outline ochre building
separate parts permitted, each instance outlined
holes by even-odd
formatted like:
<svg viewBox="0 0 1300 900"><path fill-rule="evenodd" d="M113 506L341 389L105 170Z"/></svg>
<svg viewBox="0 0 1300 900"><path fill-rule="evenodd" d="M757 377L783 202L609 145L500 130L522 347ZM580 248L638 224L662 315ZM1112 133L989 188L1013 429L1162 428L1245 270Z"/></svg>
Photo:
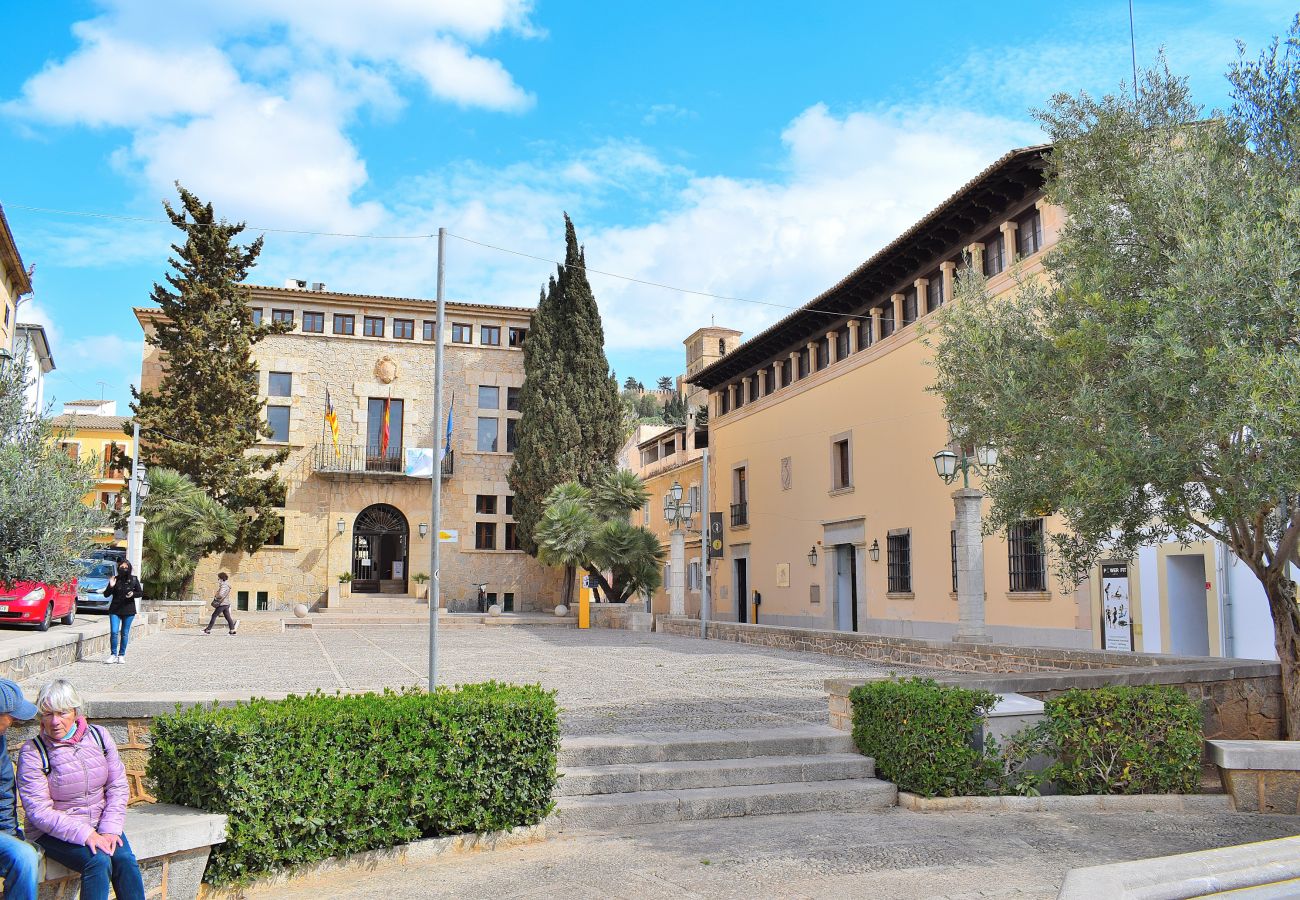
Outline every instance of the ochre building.
<svg viewBox="0 0 1300 900"><path fill-rule="evenodd" d="M440 466L435 460L449 423L433 421L435 305L427 300L340 293L299 282L292 287L250 287L254 317L289 323L291 331L265 339L253 348L267 420L274 433L266 449L288 447L290 455L278 472L287 485L281 537L252 555L230 554L205 558L196 575L197 590L208 591L218 571L229 571L239 609L272 609L326 603L333 592L346 608L349 594L423 595L417 576L429 576L432 534L431 470L442 477L441 591L445 607L463 604L485 583L489 600L515 611L550 609L557 602L559 574L518 550L507 476L512 460L530 308L447 302L444 324L444 402L451 410L450 452ZM150 390L162 375L159 350L146 342L141 389ZM136 309L141 326L149 333L160 314L157 309ZM338 422L337 447L326 421L327 393ZM346 573L352 580L342 591L339 578Z"/></svg>

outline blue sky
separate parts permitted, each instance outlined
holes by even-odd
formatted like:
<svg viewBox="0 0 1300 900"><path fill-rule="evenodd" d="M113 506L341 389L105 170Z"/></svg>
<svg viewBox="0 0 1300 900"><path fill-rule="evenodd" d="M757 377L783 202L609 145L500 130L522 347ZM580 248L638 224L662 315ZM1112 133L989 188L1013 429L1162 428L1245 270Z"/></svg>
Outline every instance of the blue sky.
<svg viewBox="0 0 1300 900"><path fill-rule="evenodd" d="M829 286L1003 152L1042 138L1028 112L1056 91L1113 91L1130 73L1128 1L978 4L937 2L890 5L858 2L604 4L515 0L195 0L105 0L14 5L5 14L10 41L0 76L0 197L26 262L36 264L36 294L19 317L50 327L58 369L47 388L59 401L103 394L124 404L139 372L140 334L129 308L147 304L151 286L164 272L173 230L163 224L54 215L20 208L39 207L157 219L176 179L215 203L218 213L256 227L373 234L427 234L441 227L478 241L553 260L562 252L562 210L573 216L591 267L679 287L776 305L713 300L598 275L590 277L605 319L609 358L617 373L646 381L682 370L682 337L711 320L752 334ZM1252 53L1289 26L1295 4L1249 0L1157 3L1135 0L1138 62L1147 65L1161 46L1207 108L1225 103L1224 71L1243 39ZM433 296L434 243L271 234L252 282L277 285L294 276L361 293ZM551 268L547 263L451 240L446 274L449 298L531 306Z"/></svg>

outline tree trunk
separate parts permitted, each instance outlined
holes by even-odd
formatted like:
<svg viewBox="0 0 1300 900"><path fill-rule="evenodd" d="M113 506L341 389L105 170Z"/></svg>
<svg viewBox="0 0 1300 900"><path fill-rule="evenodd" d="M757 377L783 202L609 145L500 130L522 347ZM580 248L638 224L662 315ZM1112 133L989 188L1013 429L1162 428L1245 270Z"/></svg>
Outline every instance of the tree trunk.
<svg viewBox="0 0 1300 900"><path fill-rule="evenodd" d="M1280 659L1283 700L1283 709L1286 737L1291 740L1300 740L1300 611L1296 599L1297 584L1286 577L1285 568L1282 574L1266 582L1265 586L1275 627L1275 647Z"/></svg>
<svg viewBox="0 0 1300 900"><path fill-rule="evenodd" d="M567 564L564 568L563 583L562 602L565 607L571 609L573 605L574 587L576 575L576 566Z"/></svg>

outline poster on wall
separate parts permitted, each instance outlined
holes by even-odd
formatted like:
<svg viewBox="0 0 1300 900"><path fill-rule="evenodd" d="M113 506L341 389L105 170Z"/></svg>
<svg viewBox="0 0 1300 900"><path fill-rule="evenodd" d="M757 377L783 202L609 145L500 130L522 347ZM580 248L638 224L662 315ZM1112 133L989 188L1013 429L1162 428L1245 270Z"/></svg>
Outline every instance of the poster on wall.
<svg viewBox="0 0 1300 900"><path fill-rule="evenodd" d="M1132 622L1130 599L1129 566L1125 563L1102 564L1102 648L1108 650L1133 651Z"/></svg>

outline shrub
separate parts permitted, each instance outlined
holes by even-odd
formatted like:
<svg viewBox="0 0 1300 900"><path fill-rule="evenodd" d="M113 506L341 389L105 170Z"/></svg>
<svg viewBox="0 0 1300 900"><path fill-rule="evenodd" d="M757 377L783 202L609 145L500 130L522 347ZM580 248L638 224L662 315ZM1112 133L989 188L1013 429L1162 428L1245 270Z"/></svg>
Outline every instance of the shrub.
<svg viewBox="0 0 1300 900"><path fill-rule="evenodd" d="M1046 729L1057 760L1044 774L1065 794L1087 794L1189 793L1197 789L1202 751L1202 717L1199 705L1178 688L1163 686L1110 686L1093 690L1074 689L1046 702Z"/></svg>
<svg viewBox="0 0 1300 900"><path fill-rule="evenodd" d="M914 678L869 683L854 688L850 695L853 711L853 738L861 753L873 757L879 774L903 789L926 797L988 794L1000 772L997 761L974 747L974 733L986 713L998 700L994 693L938 685L932 678Z"/></svg>
<svg viewBox="0 0 1300 900"><path fill-rule="evenodd" d="M488 682L451 689L347 696L310 695L277 701L257 700L227 708L195 707L154 719L153 748L148 770L160 801L182 804L229 815L227 842L215 848L204 879L215 884L240 884L282 868L439 835L500 830L539 822L552 808L560 725L553 692L537 687Z"/></svg>

